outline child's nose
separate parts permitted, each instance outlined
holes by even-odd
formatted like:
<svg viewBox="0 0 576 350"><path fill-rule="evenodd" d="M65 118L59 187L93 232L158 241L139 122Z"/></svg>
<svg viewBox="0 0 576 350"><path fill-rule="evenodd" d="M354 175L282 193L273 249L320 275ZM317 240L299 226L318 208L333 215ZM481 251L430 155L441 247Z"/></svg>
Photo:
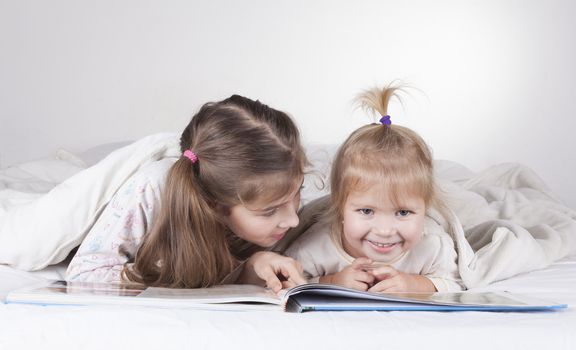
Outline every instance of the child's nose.
<svg viewBox="0 0 576 350"><path fill-rule="evenodd" d="M376 233L383 234L390 234L396 232L397 229L394 220L393 220L389 218L380 218L380 219L376 221L374 226L373 229Z"/></svg>
<svg viewBox="0 0 576 350"><path fill-rule="evenodd" d="M290 228L295 227L297 226L299 222L299 218L297 214L297 208L294 206L289 206L287 209L285 214L279 224L278 227L283 228Z"/></svg>

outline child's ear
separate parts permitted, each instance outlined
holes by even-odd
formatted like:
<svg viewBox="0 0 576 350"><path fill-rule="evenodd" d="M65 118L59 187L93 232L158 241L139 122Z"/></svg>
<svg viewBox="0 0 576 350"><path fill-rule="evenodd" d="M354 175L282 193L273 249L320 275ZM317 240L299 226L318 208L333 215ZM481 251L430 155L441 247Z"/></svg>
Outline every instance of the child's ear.
<svg viewBox="0 0 576 350"><path fill-rule="evenodd" d="M220 215L225 216L229 216L231 212L230 209L230 207L222 204L215 204L214 206L214 210Z"/></svg>

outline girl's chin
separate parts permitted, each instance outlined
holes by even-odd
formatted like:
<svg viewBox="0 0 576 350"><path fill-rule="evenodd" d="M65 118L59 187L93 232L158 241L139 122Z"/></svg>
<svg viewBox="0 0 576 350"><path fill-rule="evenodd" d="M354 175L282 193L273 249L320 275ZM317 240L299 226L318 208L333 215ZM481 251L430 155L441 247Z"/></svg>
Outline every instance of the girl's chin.
<svg viewBox="0 0 576 350"><path fill-rule="evenodd" d="M282 235L274 235L270 237L265 241L267 242L262 242L261 244L257 244L263 247L268 248L272 247L279 242L284 238L285 234L280 234Z"/></svg>
<svg viewBox="0 0 576 350"><path fill-rule="evenodd" d="M279 241L268 240L264 242L260 242L254 243L257 245L263 248L270 248L274 246Z"/></svg>

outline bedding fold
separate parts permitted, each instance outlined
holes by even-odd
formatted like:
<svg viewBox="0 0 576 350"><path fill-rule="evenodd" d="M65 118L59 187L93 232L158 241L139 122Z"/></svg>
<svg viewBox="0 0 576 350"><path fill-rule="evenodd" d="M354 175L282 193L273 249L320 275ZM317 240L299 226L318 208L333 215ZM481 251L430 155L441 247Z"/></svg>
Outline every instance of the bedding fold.
<svg viewBox="0 0 576 350"><path fill-rule="evenodd" d="M447 197L454 215L450 220L449 229L454 238L458 252L458 263L460 275L467 288L479 287L523 273L544 268L574 251L576 246L576 212L565 206L549 192L546 186L539 176L526 166L514 163L506 163L493 166L477 174L452 182L442 182L441 186Z"/></svg>
<svg viewBox="0 0 576 350"><path fill-rule="evenodd" d="M0 263L24 270L38 270L61 261L80 243L103 209L120 186L141 167L153 161L172 156L179 157L179 135L172 133L162 133L146 137L113 152L93 166L79 172L64 181L46 193L33 193L16 191L11 189L0 190Z"/></svg>
<svg viewBox="0 0 576 350"><path fill-rule="evenodd" d="M509 163L496 165L476 174L455 162L437 161L439 185L453 213L444 226L454 239L458 254L458 267L463 282L467 288L479 287L526 272L543 268L576 250L576 212L565 206L549 192L544 183L532 170L519 164ZM7 188L0 189L0 263L24 270L38 270L61 261L80 243L103 209L123 183L143 166L163 158L180 156L179 135L164 133L148 136L113 152L96 164L75 174L46 193L29 193ZM301 225L290 233L291 237L299 234L312 224L326 206L314 201L302 210ZM329 169L328 164L314 164L316 169ZM319 197L323 192L318 191L307 195ZM327 156L322 162L330 162Z"/></svg>

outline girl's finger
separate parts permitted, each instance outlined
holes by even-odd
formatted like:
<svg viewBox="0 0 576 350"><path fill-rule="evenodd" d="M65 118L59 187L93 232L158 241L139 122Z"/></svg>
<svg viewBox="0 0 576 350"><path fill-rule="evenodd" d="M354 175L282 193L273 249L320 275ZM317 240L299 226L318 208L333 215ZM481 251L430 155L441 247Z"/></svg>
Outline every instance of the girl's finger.
<svg viewBox="0 0 576 350"><path fill-rule="evenodd" d="M353 283L352 283L351 287L354 289L363 291L367 291L370 285L366 283L360 282L355 282Z"/></svg>
<svg viewBox="0 0 576 350"><path fill-rule="evenodd" d="M307 281L297 267L296 265L290 264L291 265L282 266L281 269L281 273L285 280L296 285L304 284L308 282Z"/></svg>
<svg viewBox="0 0 576 350"><path fill-rule="evenodd" d="M373 261L370 259L365 257L361 257L356 259L351 263L352 268L359 270L364 270L368 268L369 268Z"/></svg>
<svg viewBox="0 0 576 350"><path fill-rule="evenodd" d="M385 266L380 266L371 270L371 272L376 278L381 279L387 279L392 277L396 275L398 271L394 268L388 265L383 265Z"/></svg>
<svg viewBox="0 0 576 350"><path fill-rule="evenodd" d="M370 292L391 292L393 289L395 285L392 280L382 280L367 290Z"/></svg>
<svg viewBox="0 0 576 350"><path fill-rule="evenodd" d="M355 275L354 277L357 281L365 283L369 285L370 285L374 282L375 278L371 273L363 271L358 271Z"/></svg>
<svg viewBox="0 0 576 350"><path fill-rule="evenodd" d="M265 285L269 288L276 292L280 291L282 288L282 283L272 268L266 268L259 271L258 276L261 279L265 281Z"/></svg>

